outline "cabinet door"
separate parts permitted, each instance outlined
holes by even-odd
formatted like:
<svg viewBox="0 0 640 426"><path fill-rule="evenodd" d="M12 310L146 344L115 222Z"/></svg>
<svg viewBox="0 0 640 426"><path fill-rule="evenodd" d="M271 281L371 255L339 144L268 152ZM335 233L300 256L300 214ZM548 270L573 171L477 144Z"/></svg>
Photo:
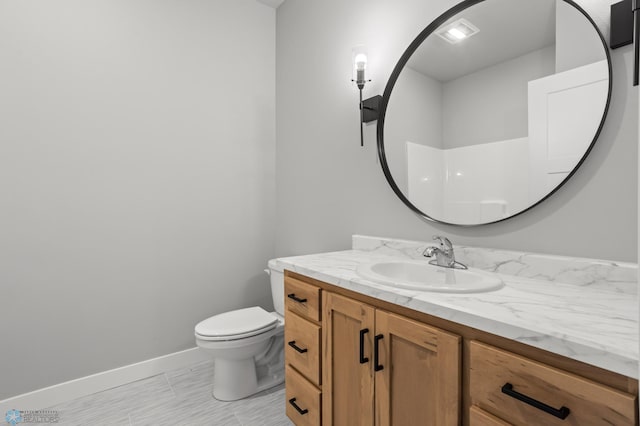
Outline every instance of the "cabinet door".
<svg viewBox="0 0 640 426"><path fill-rule="evenodd" d="M409 319L404 317L378 310L376 314L376 338L378 347L378 365L375 373L376 425L418 426L431 425L446 426L459 424L460 414L460 337Z"/></svg>
<svg viewBox="0 0 640 426"><path fill-rule="evenodd" d="M372 353L375 313L374 308L357 301L327 292L323 292L323 316L324 320L322 329L323 341L323 424L339 426L373 425L374 397L373 375L371 366L373 357Z"/></svg>

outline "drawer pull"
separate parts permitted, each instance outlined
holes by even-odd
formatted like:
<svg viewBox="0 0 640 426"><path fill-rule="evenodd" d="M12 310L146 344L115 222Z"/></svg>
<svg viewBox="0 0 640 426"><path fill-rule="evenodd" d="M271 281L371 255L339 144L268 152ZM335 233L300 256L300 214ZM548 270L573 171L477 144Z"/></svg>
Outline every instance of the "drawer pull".
<svg viewBox="0 0 640 426"><path fill-rule="evenodd" d="M294 349L299 353L305 353L309 350L307 348L303 349L299 347L295 344L295 340L293 341L288 342L288 345Z"/></svg>
<svg viewBox="0 0 640 426"><path fill-rule="evenodd" d="M374 336L374 369L375 371L379 371L383 370L384 366L379 364L379 341L383 339L384 336L381 334Z"/></svg>
<svg viewBox="0 0 640 426"><path fill-rule="evenodd" d="M307 302L307 300L306 298L302 299L297 297L294 292L290 294L288 294L287 297L299 303L303 303Z"/></svg>
<svg viewBox="0 0 640 426"><path fill-rule="evenodd" d="M359 337L359 360L360 364L368 363L369 359L369 358L364 356L364 338L365 336L369 331L368 327L364 329L360 330Z"/></svg>
<svg viewBox="0 0 640 426"><path fill-rule="evenodd" d="M296 403L296 398L292 398L288 400L290 404L291 405L297 410L299 414L304 415L308 413L308 409L301 409Z"/></svg>
<svg viewBox="0 0 640 426"><path fill-rule="evenodd" d="M503 393L525 403L545 412L563 420L567 418L570 413L570 409L564 406L559 409L554 408L523 394L513 390L513 386L511 383L507 383L502 386L502 394Z"/></svg>

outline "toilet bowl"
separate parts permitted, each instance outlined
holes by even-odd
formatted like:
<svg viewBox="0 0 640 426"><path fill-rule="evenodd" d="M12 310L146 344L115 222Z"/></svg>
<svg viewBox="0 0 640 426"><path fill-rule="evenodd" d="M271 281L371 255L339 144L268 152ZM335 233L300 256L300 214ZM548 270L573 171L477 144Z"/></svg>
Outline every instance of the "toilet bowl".
<svg viewBox="0 0 640 426"><path fill-rule="evenodd" d="M275 312L269 312L257 306L227 312L207 318L195 326L196 345L209 354L214 360L213 396L218 400L227 401L238 400L282 383L284 378L284 279L282 271L275 270L275 261L270 261L268 272L270 274L272 294L274 301Z"/></svg>

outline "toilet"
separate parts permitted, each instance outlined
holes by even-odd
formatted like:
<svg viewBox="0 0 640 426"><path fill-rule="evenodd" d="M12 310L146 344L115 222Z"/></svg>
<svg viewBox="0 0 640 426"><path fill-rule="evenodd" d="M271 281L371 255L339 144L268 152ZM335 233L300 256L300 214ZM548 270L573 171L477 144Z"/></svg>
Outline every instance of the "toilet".
<svg viewBox="0 0 640 426"><path fill-rule="evenodd" d="M231 311L216 315L202 321L195 326L196 344L214 359L213 395L217 400L228 401L238 400L282 383L284 379L284 281L283 272L275 269L275 261L268 262L269 269L264 269L270 276L272 294L275 312L269 312L257 306Z"/></svg>

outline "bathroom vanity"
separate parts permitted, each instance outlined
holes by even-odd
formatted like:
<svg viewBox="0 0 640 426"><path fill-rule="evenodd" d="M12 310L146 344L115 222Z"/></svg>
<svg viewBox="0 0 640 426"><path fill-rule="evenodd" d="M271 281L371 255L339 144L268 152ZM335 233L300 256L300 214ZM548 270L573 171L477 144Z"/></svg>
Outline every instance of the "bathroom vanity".
<svg viewBox="0 0 640 426"><path fill-rule="evenodd" d="M637 266L594 260L567 258L464 247L456 250L459 261L471 267L468 274L430 266L422 255L429 244L355 236L352 250L278 259L277 263L285 274L285 313L287 415L298 425L616 425L637 425L638 353ZM530 210L557 192L586 160L603 127L611 98L611 58L604 38L588 13L572 0L509 1L464 0L449 9L425 27L404 52L392 71L379 104L377 134L380 164L391 189L409 209L427 221L470 227L505 221ZM452 253L448 260L438 265L455 265Z"/></svg>
<svg viewBox="0 0 640 426"><path fill-rule="evenodd" d="M278 259L277 263L285 272L286 413L296 425L388 424L405 425L637 425L637 375L638 339L634 289L637 281L635 266L595 261L459 247L459 260L493 273L506 283L502 289L483 293L456 294L412 291L370 281L357 275L358 265L392 259L418 259L428 244L354 236L354 250Z"/></svg>

